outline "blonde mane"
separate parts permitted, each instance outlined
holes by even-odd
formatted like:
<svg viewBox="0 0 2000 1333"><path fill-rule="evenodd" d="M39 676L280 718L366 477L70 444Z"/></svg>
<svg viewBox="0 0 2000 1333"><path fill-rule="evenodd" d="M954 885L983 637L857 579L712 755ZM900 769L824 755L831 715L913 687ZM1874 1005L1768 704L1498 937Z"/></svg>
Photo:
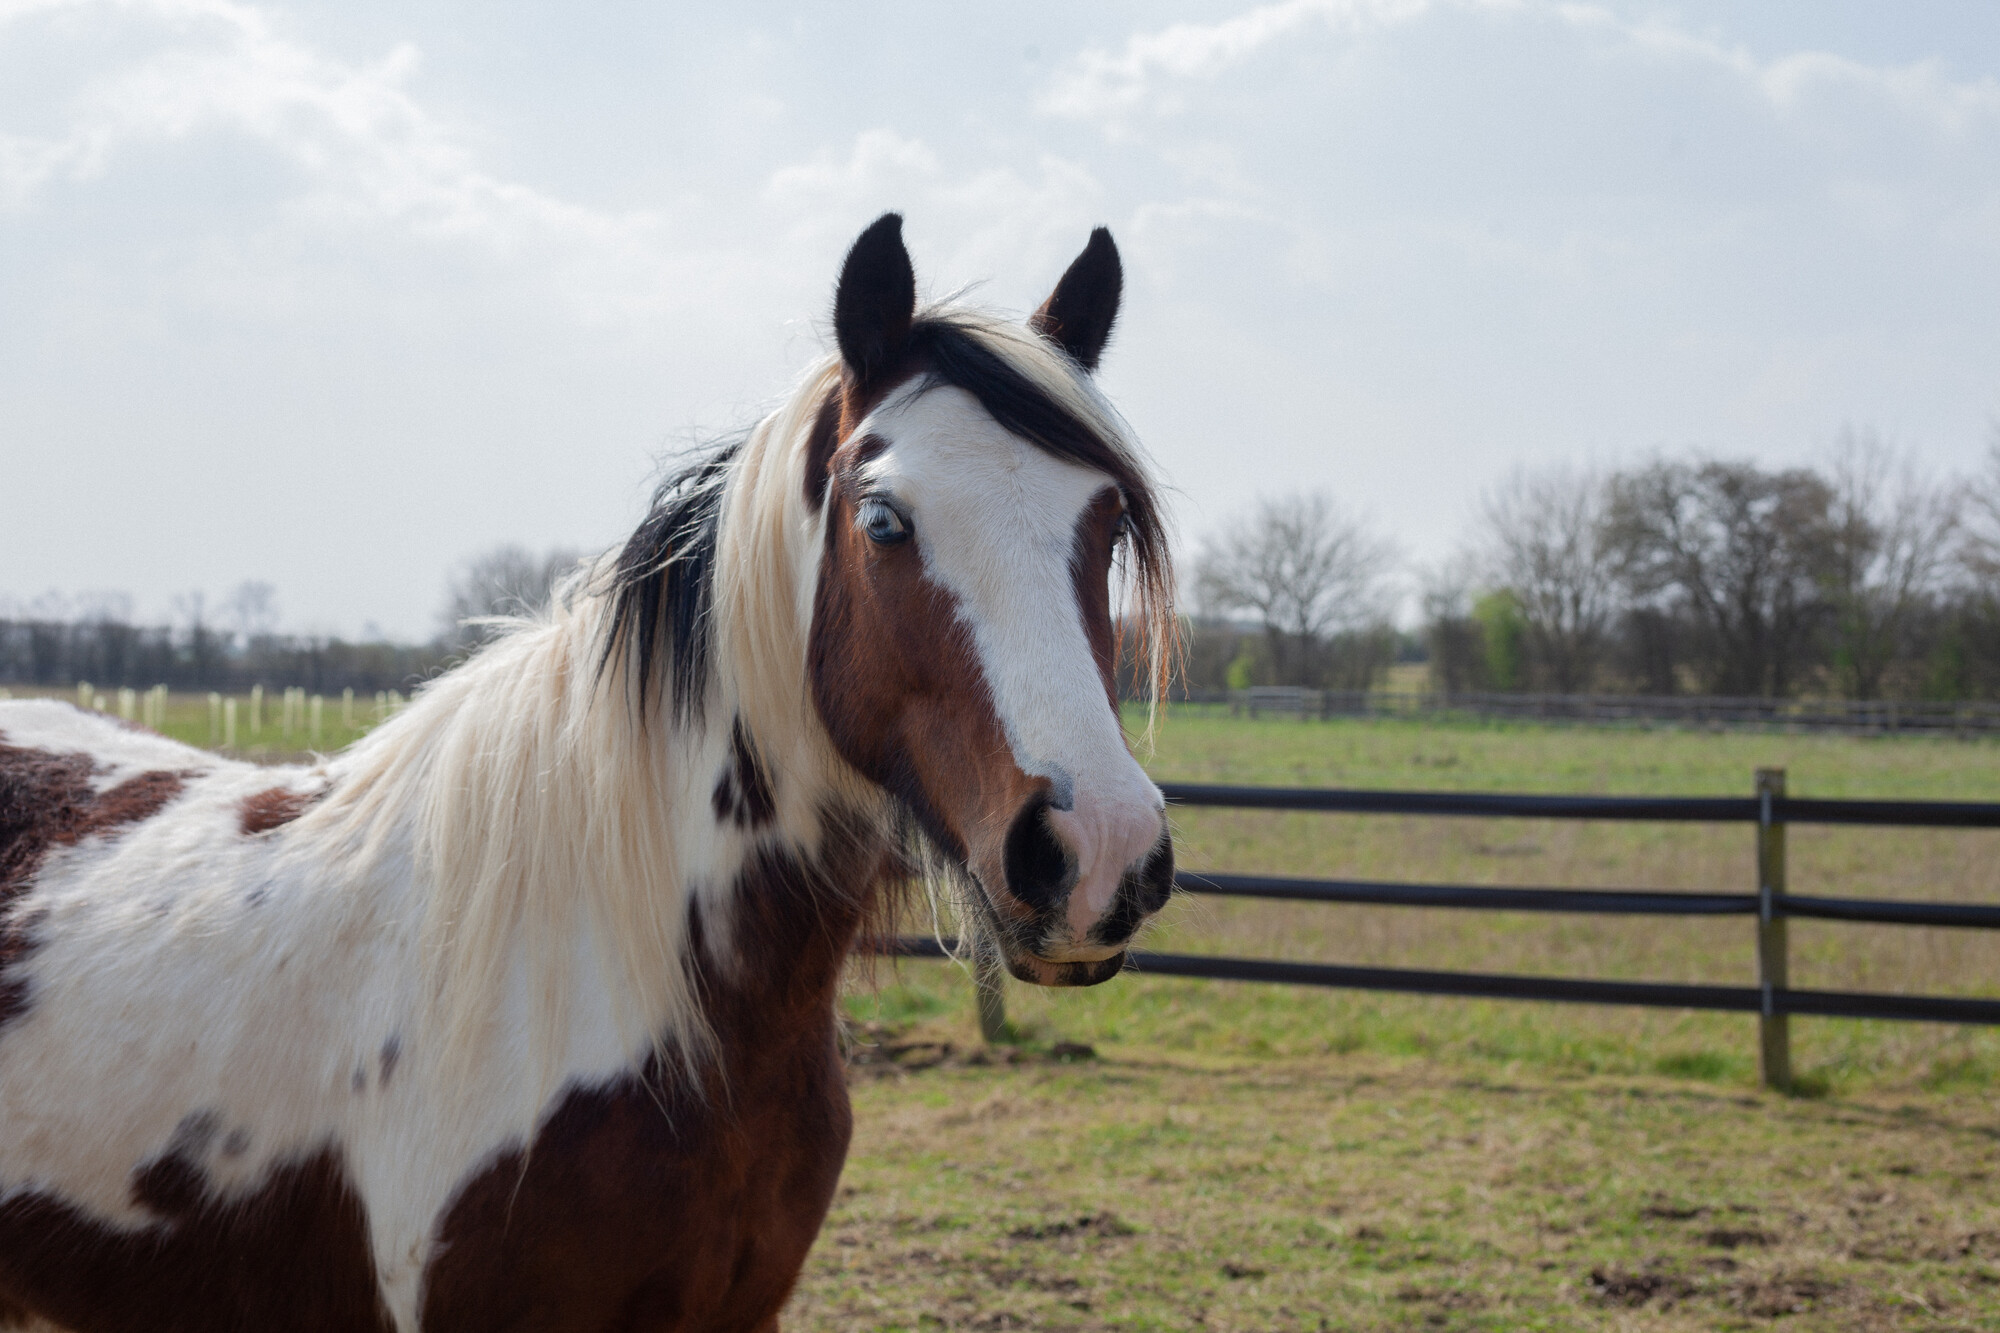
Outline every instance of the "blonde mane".
<svg viewBox="0 0 2000 1333"><path fill-rule="evenodd" d="M561 1083L582 979L601 976L619 1044L628 1055L654 1051L670 1076L696 1074L713 1048L690 958L689 893L723 837L709 809L717 747L739 717L778 781L777 833L816 851L818 815L832 803L894 821L881 796L836 757L811 700L806 659L825 518L805 494L809 447L821 406L840 389L840 363L821 360L736 449L718 501L704 675L691 711L664 706L674 684L617 643L613 611L621 557L614 551L578 569L544 613L508 623L465 663L424 686L411 705L341 756L332 795L306 818L340 838L358 875L406 854L415 862L426 1012L418 1036L445 1070L459 1074L524 1042L533 1077L515 1080L528 1125ZM1071 360L1026 328L977 311L945 306L919 316L963 330L1108 444L1130 475L1150 486L1148 467L1125 425ZM1155 697L1162 693L1175 645L1171 570L1158 520L1138 536L1125 623L1136 628ZM711 948L726 948L727 920L703 916ZM514 979L526 978L525 1012L515 1000Z"/></svg>

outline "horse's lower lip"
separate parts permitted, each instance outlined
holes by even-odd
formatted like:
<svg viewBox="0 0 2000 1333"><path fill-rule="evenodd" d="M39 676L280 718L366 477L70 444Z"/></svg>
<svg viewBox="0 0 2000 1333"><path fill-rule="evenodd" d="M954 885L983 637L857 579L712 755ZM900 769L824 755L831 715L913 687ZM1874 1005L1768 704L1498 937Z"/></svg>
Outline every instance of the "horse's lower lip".
<svg viewBox="0 0 2000 1333"><path fill-rule="evenodd" d="M1124 950L1114 950L1105 958L1054 960L1032 953L1024 952L1010 956L1007 961L1008 971L1018 980L1039 986L1062 987L1084 987L1097 985L1109 980L1123 971L1126 956Z"/></svg>
<svg viewBox="0 0 2000 1333"><path fill-rule="evenodd" d="M1053 965L1102 962L1123 953L1127 945L1080 945L1065 950L1057 954L1033 954L1037 961Z"/></svg>

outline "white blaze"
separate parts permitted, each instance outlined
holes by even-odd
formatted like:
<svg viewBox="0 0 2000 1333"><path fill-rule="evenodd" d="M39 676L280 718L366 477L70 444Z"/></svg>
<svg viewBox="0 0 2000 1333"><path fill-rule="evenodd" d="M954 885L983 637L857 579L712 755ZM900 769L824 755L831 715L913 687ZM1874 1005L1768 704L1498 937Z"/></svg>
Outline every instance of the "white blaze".
<svg viewBox="0 0 2000 1333"><path fill-rule="evenodd" d="M1079 522L1092 499L1114 482L1105 474L1055 457L1000 428L969 393L951 386L892 396L862 427L889 443L863 470L872 486L893 496L909 512L928 577L955 596L1016 762L1025 773L1051 778L1058 800L1065 785L1073 794L1072 809L1051 811L1050 822L1077 859L1079 874L1067 915L1076 942L1110 906L1123 873L1153 848L1163 829L1163 798L1126 747L1082 622L1071 566ZM1071 952L1074 959L1108 956L1116 949L1086 946Z"/></svg>

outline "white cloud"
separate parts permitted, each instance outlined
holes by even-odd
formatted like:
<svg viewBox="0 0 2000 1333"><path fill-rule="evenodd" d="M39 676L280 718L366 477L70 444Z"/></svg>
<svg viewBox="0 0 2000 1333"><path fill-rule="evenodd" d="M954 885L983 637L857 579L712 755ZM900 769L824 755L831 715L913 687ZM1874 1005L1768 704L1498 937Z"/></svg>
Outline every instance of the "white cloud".
<svg viewBox="0 0 2000 1333"><path fill-rule="evenodd" d="M1042 109L1053 114L1089 118L1112 118L1144 108L1159 112L1179 111L1184 103L1165 89L1175 80L1206 80L1238 65L1268 46L1309 26L1353 32L1408 21L1431 11L1431 0L1281 0L1211 24L1179 23L1155 32L1133 35L1119 53L1084 51L1044 94Z"/></svg>
<svg viewBox="0 0 2000 1333"><path fill-rule="evenodd" d="M1133 112L1172 116L1193 105L1186 85L1212 80L1294 37L1329 34L1350 39L1426 21L1445 22L1468 16L1554 23L1609 38L1629 54L1700 63L1741 78L1777 110L1796 111L1831 91L1859 91L1944 129L1959 130L2000 117L2000 80L1953 81L1936 61L1881 68L1820 51L1790 53L1761 65L1744 50L1655 19L1630 20L1603 6L1547 0L1281 0L1209 24L1181 23L1131 36L1119 51L1084 50L1048 84L1038 104L1044 113L1102 122L1109 129L1120 129Z"/></svg>
<svg viewBox="0 0 2000 1333"><path fill-rule="evenodd" d="M134 36L139 55L88 75L66 100L60 133L0 135L0 206L20 210L59 181L82 183L102 177L120 161L164 145L216 139L254 145L297 173L297 192L285 205L295 224L325 232L384 230L477 260L498 260L535 273L593 314L646 311L673 304L692 266L674 260L664 216L652 210L608 212L569 201L484 170L461 132L428 109L409 88L422 63L416 47L400 43L372 65L342 63L285 36L262 10L224 0L130 0L115 4L74 1L18 6L0 15L0 26L84 10Z"/></svg>

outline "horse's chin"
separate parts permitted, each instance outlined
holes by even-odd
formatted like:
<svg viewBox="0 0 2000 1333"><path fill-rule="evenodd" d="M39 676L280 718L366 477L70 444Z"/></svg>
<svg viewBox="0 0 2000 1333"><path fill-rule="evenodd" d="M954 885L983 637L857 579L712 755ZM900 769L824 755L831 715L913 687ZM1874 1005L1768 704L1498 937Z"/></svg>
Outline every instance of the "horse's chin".
<svg viewBox="0 0 2000 1333"><path fill-rule="evenodd" d="M1022 982L1047 987L1085 987L1098 985L1113 978L1123 970L1126 960L1126 950L1120 949L1104 958L1053 960L1026 953L1010 953L1006 959L1006 965L1011 975Z"/></svg>

